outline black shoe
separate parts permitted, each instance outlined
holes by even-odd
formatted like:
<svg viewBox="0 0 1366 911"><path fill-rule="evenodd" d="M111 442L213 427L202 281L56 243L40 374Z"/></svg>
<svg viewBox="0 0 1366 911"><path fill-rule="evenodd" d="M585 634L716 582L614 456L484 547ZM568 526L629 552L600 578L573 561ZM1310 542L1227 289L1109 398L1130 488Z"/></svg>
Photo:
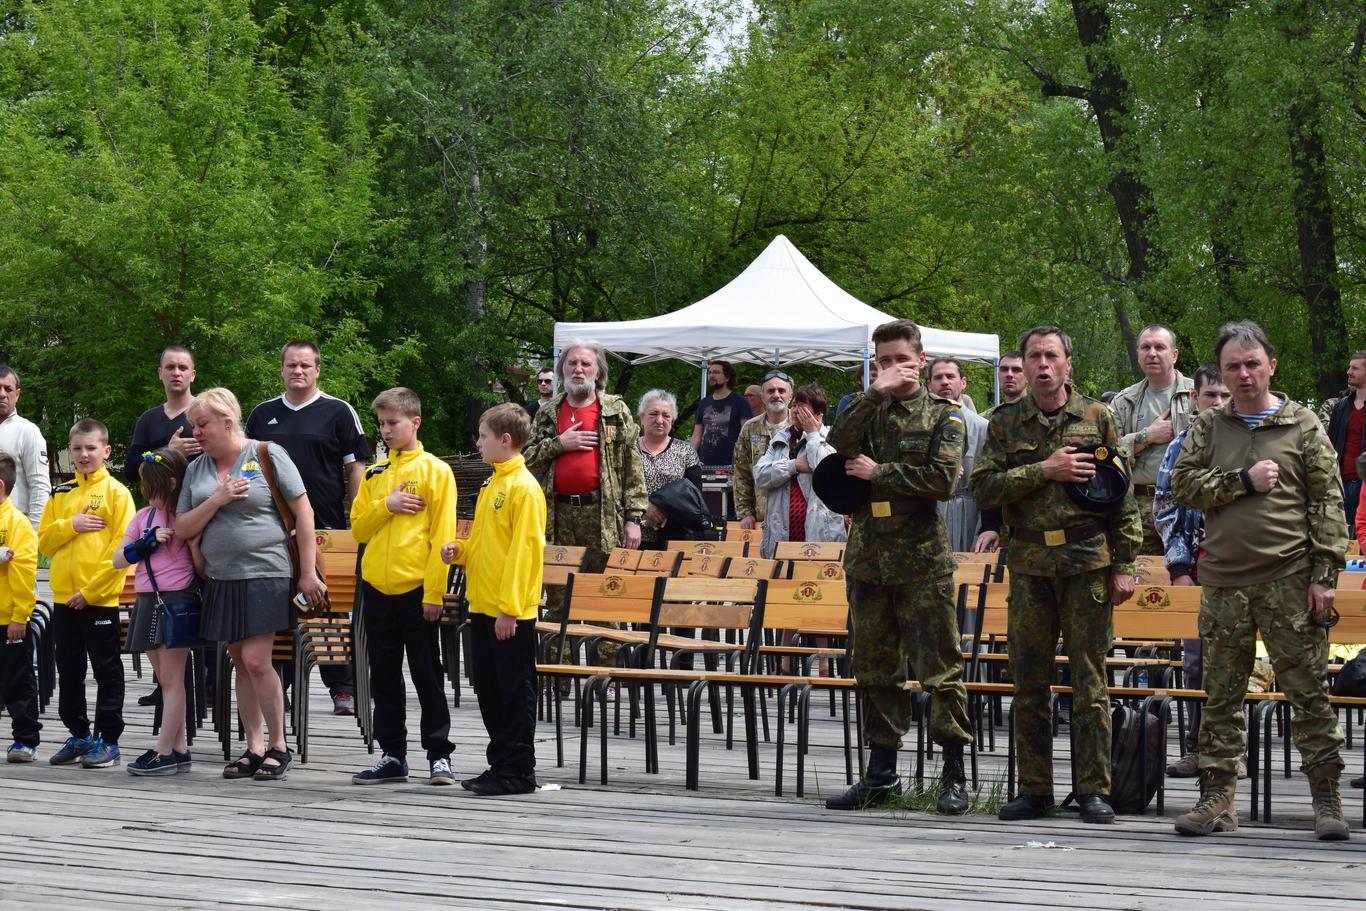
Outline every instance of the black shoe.
<svg viewBox="0 0 1366 911"><path fill-rule="evenodd" d="M520 776L510 776L492 775L482 782L477 779L471 781L467 789L478 796L499 796L525 794L535 792L537 788L537 784L534 775Z"/></svg>
<svg viewBox="0 0 1366 911"><path fill-rule="evenodd" d="M998 813L998 818L1007 821L1014 821L1027 820L1041 817L1045 815L1048 809L1054 806L1054 800L1052 796L1045 796L1021 794L1004 805Z"/></svg>
<svg viewBox="0 0 1366 911"><path fill-rule="evenodd" d="M144 707L160 705L162 701L162 692L160 686L158 686L147 694L138 698L137 704Z"/></svg>
<svg viewBox="0 0 1366 911"><path fill-rule="evenodd" d="M1081 819L1084 823L1103 824L1113 823L1115 819L1115 812L1103 795L1095 794L1084 794L1078 796L1078 805L1080 809Z"/></svg>
<svg viewBox="0 0 1366 911"><path fill-rule="evenodd" d="M1349 782L1350 787L1360 789L1366 787L1366 776L1355 778Z"/></svg>
<svg viewBox="0 0 1366 911"><path fill-rule="evenodd" d="M481 785L485 782L494 777L495 774L493 768L488 768L477 776L472 778L466 779L460 782L462 788L466 790L474 790L476 786Z"/></svg>
<svg viewBox="0 0 1366 911"><path fill-rule="evenodd" d="M943 756L943 764L941 778L941 790L937 805L937 812L946 815L963 815L968 811L971 801L966 786L966 781L963 763L963 744L951 744L942 746Z"/></svg>
<svg viewBox="0 0 1366 911"><path fill-rule="evenodd" d="M841 794L827 800L825 806L832 810L856 810L881 806L902 793L902 784L896 772L897 751L874 745L871 747L869 763L864 777Z"/></svg>

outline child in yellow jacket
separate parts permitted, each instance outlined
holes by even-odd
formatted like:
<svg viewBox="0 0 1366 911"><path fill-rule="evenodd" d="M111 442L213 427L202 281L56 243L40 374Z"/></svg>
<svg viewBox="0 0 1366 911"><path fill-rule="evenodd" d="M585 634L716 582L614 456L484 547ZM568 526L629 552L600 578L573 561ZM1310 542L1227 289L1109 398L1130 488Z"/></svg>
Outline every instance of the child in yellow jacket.
<svg viewBox="0 0 1366 911"><path fill-rule="evenodd" d="M493 476L479 493L470 539L446 544L442 549L443 560L464 565L471 637L470 678L490 740L487 750L488 769L478 777L462 781L462 786L480 795L524 794L536 790L534 744L536 720L536 621L542 590L547 509L543 489L526 467L521 451L530 435L530 420L522 407L509 403L493 407L481 415L477 445L482 459L493 467Z"/></svg>
<svg viewBox="0 0 1366 911"><path fill-rule="evenodd" d="M73 480L54 487L42 515L38 533L38 549L51 558L50 581L55 601L51 625L55 645L59 690L59 716L71 734L62 748L48 760L55 765L81 765L86 768L106 768L121 763L118 742L124 728L123 714L124 682L118 607L127 572L112 565L114 552L122 548L122 537L135 511L129 490L109 474L104 464L111 454L107 428L100 421L85 419L74 424L69 435L69 451L77 472ZM95 675L97 688L93 737L85 693L87 660Z"/></svg>
<svg viewBox="0 0 1366 911"><path fill-rule="evenodd" d="M438 625L449 572L441 557L441 543L455 536L457 487L450 466L425 451L416 434L421 424L421 401L409 388L397 387L381 393L372 403L389 456L368 469L351 509L352 533L366 547L361 566L363 615L368 637L368 656L374 707L374 732L383 753L371 768L351 776L354 784L400 783L408 779L405 687L401 667L406 649L410 675L421 706L420 733L430 766L429 785L447 785L455 783L449 760L455 746L449 739L450 717L439 656Z"/></svg>
<svg viewBox="0 0 1366 911"><path fill-rule="evenodd" d="M27 635L27 624L35 605L35 588L37 564L37 539L29 519L15 508L9 499L18 475L16 458L0 450L0 624L5 626L6 634L0 649L0 700L11 719L14 740L7 750L6 759L10 762L32 762L36 754L41 726L38 717L36 682L34 677L31 642Z"/></svg>

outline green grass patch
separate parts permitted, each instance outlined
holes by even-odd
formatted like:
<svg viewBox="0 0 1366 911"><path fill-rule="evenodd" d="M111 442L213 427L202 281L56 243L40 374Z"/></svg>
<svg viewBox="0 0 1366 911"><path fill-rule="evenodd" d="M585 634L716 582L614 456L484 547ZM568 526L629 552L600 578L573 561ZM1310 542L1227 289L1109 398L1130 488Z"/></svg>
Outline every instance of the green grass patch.
<svg viewBox="0 0 1366 911"><path fill-rule="evenodd" d="M928 769L924 784L917 786L911 778L903 778L903 793L886 804L883 808L897 812L937 813L936 807L941 793L941 782L937 771L931 776ZM993 776L980 778L979 785L974 789L969 783L970 804L967 814L995 816L1005 803L1005 779Z"/></svg>

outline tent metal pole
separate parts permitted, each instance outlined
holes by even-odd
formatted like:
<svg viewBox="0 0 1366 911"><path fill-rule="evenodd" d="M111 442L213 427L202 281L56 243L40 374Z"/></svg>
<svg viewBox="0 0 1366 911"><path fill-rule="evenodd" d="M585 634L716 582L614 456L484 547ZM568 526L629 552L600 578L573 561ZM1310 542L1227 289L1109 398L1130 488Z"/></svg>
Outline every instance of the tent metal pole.
<svg viewBox="0 0 1366 911"><path fill-rule="evenodd" d="M709 369L710 361L704 358L701 364L701 373L699 403L707 396L708 392L707 376Z"/></svg>
<svg viewBox="0 0 1366 911"><path fill-rule="evenodd" d="M775 369L779 367L781 363L780 358L780 353L779 349L775 348L774 353L774 358L773 365Z"/></svg>
<svg viewBox="0 0 1366 911"><path fill-rule="evenodd" d="M552 347L552 360L551 364L552 376L552 396L558 394L560 380L557 367L560 357L561 349L558 347Z"/></svg>
<svg viewBox="0 0 1366 911"><path fill-rule="evenodd" d="M865 391L869 384L871 351L866 347L863 353L863 366L862 386Z"/></svg>
<svg viewBox="0 0 1366 911"><path fill-rule="evenodd" d="M994 389L994 404L1000 404L1001 400L999 366L999 357L993 361Z"/></svg>

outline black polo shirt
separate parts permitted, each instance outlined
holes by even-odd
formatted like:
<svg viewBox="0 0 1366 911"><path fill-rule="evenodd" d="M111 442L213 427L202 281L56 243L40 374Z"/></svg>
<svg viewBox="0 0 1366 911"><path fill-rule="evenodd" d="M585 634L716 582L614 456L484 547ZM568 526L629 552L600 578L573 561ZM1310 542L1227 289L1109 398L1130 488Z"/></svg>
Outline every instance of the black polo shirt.
<svg viewBox="0 0 1366 911"><path fill-rule="evenodd" d="M315 516L315 527L341 529L349 526L345 509L346 485L344 467L355 460L368 461L370 452L357 412L348 403L320 391L303 406L293 406L282 396L263 402L254 408L246 424L245 433L249 439L275 442L284 448L300 472Z"/></svg>

